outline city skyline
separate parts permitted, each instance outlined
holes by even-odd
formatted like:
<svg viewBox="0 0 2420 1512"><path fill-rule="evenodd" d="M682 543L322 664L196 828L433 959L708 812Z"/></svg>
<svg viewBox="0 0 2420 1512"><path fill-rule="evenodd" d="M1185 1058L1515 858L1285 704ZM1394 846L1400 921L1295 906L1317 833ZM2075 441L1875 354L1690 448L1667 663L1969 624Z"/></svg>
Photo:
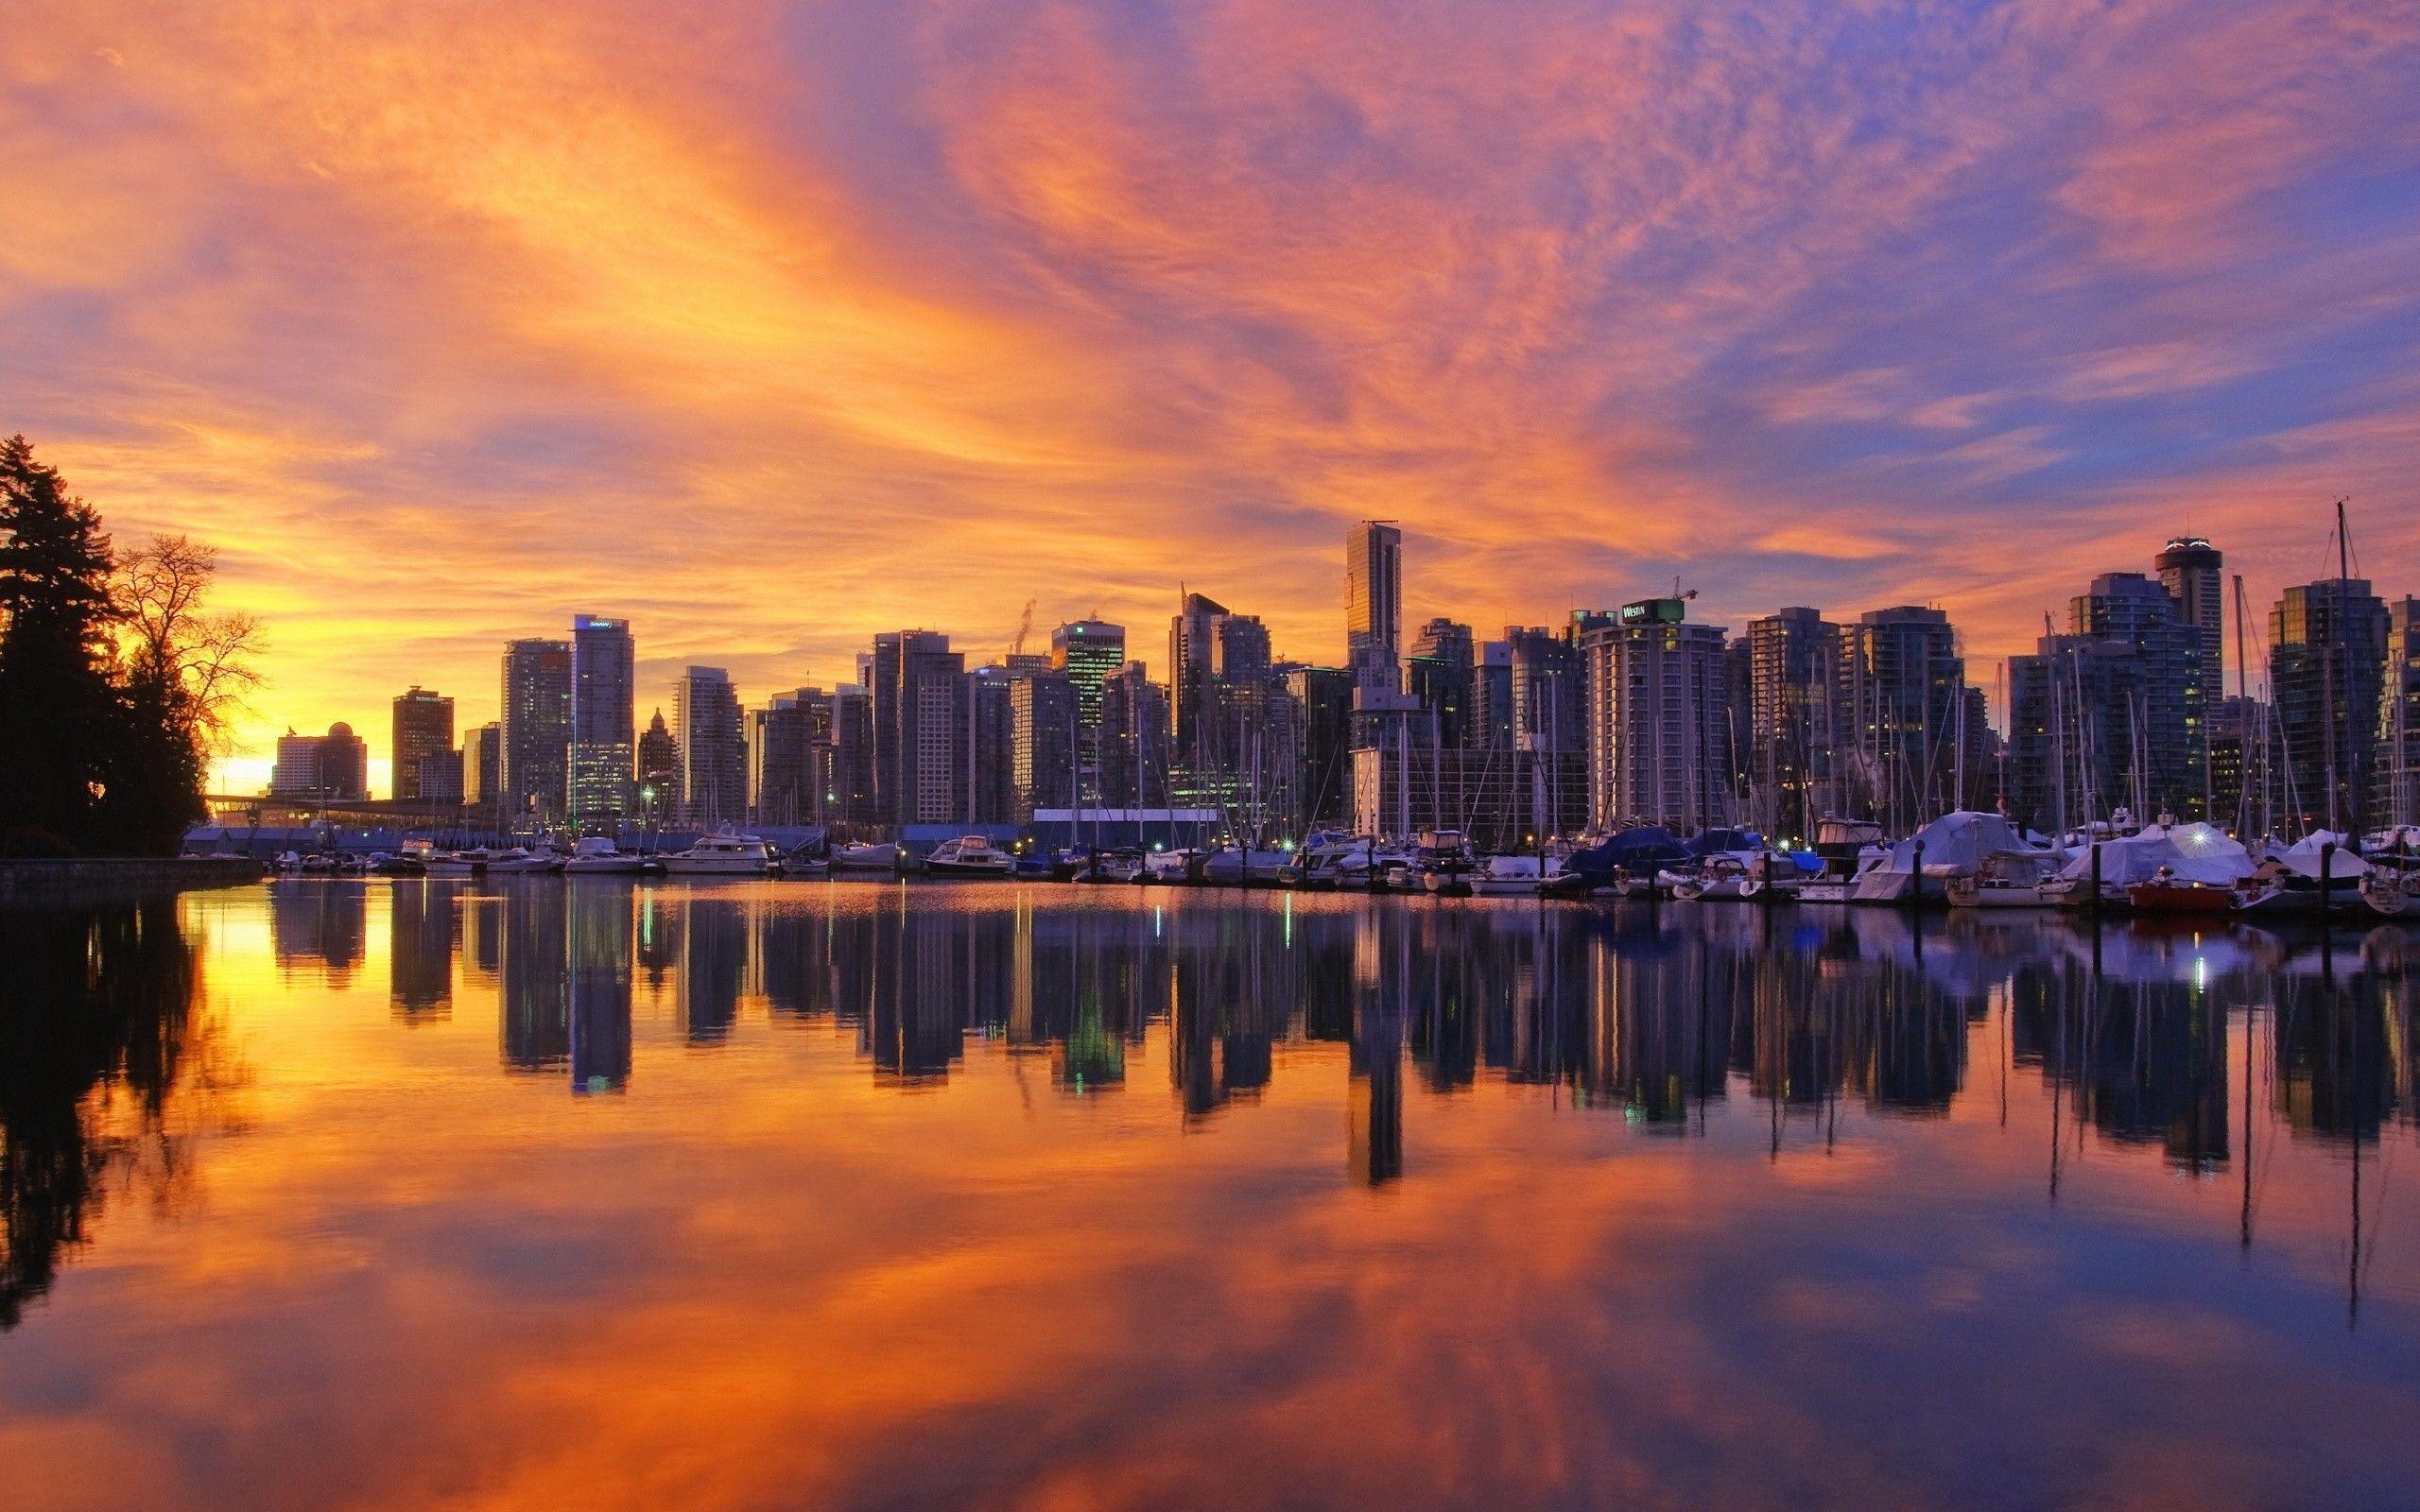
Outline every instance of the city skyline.
<svg viewBox="0 0 2420 1512"><path fill-rule="evenodd" d="M1406 623L1521 624L1688 584L1707 619L1737 627L1780 605L1944 607L1979 665L2024 654L2079 584L2177 533L2221 539L2256 606L2325 571L2328 502L2353 497L2367 574L2391 592L2420 558L2404 462L2414 429L2411 88L2420 21L2386 5L2018 7L1987 19L1784 4L1745 21L1675 6L1542 3L1480 14L1208 6L684 8L680 27L638 2L571 17L515 3L331 29L273 0L197 13L37 5L0 70L26 130L1 175L35 215L0 258L0 369L31 434L126 539L184 530L223 547L223 599L269 622L268 687L238 733L254 783L282 728L367 727L412 681L463 696L462 724L483 723L494 646L597 605L637 626L649 696L701 661L757 691L841 665L877 631L924 622L989 656L1038 597L1043 618L1154 626L1181 582L1257 615L1295 656L1336 658L1334 540L1358 518L1402 522Z"/></svg>

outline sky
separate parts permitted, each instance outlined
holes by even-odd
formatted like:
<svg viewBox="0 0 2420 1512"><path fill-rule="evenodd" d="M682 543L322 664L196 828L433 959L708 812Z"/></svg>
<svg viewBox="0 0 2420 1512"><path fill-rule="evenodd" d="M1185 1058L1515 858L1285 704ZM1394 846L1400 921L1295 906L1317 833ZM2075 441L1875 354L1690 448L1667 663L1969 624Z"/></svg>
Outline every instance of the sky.
<svg viewBox="0 0 2420 1512"><path fill-rule="evenodd" d="M728 666L747 696L844 679L876 630L931 627L983 661L1008 648L1028 599L1037 627L1098 611L1156 664L1181 588L1267 618L1282 656L1341 659L1343 530L1359 517L1403 524L1408 626L1441 613L1493 630L1687 586L1696 617L1734 626L1788 603L1844 615L1910 601L1950 610L1982 683L2097 572L2142 568L2171 533L2206 533L2244 576L2256 620L2283 584L2334 573L2328 507L2349 495L2360 564L2388 593L2420 593L2420 9L2402 0L1891 3L1887 0L1320 0L354 1L17 0L0 48L0 431L24 431L125 541L182 531L222 549L222 602L268 620L267 675L221 786L257 784L275 731L351 721L384 760L389 699L413 682L457 696L461 725L494 717L500 643L601 611L634 620L644 718L688 662Z"/></svg>

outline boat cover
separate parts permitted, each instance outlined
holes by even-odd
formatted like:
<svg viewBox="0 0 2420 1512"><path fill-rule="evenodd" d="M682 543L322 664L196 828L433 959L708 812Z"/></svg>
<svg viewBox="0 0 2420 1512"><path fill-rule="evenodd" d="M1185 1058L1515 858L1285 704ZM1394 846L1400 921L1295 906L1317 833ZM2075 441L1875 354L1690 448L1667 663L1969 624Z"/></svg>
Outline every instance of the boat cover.
<svg viewBox="0 0 2420 1512"><path fill-rule="evenodd" d="M1922 864L1928 874L1941 875L1944 868L1964 872L1979 870L1985 861L1998 854L2032 855L2040 853L2026 844L2014 826L2001 815L1973 811L1955 811L1925 825L1908 838L1893 846L1878 870L1902 873L1913 871L1917 849L1922 846Z"/></svg>
<svg viewBox="0 0 2420 1512"><path fill-rule="evenodd" d="M2099 842L2103 885L2126 887L2152 880L2164 866L2179 880L2226 887L2252 874L2255 864L2244 847L2210 825L2199 822L2146 829L2135 835ZM2089 880L2092 870L2091 847L2084 847L2059 874L2067 880Z"/></svg>

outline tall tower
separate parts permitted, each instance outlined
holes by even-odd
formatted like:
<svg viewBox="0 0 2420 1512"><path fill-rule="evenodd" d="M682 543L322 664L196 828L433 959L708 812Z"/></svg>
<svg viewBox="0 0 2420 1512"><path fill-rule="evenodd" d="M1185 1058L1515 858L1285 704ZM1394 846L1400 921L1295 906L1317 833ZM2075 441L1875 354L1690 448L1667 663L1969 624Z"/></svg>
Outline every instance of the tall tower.
<svg viewBox="0 0 2420 1512"><path fill-rule="evenodd" d="M526 639L508 642L502 663L502 731L499 778L503 801L501 816L508 824L527 816L546 822L562 816L566 806L571 691L571 645L563 640Z"/></svg>
<svg viewBox="0 0 2420 1512"><path fill-rule="evenodd" d="M2225 605L2222 579L2223 555L2203 537L2180 537L2169 540L2154 560L2160 582L2177 605L2182 622L2198 632L2203 645L2204 687L2215 689L2222 679Z"/></svg>
<svg viewBox="0 0 2420 1512"><path fill-rule="evenodd" d="M390 795L401 801L422 799L421 764L424 759L452 752L454 742L454 700L416 686L393 700L390 748L391 765Z"/></svg>
<svg viewBox="0 0 2420 1512"><path fill-rule="evenodd" d="M1076 736L1085 792L1097 788L1102 684L1124 665L1126 659L1126 632L1124 627L1088 618L1060 626L1052 634L1049 670L1063 675L1074 689Z"/></svg>
<svg viewBox="0 0 2420 1512"><path fill-rule="evenodd" d="M701 824L740 821L746 817L747 797L746 767L741 737L741 716L735 691L724 668L690 665L676 685L675 734L678 741L685 812L690 821Z"/></svg>
<svg viewBox="0 0 2420 1512"><path fill-rule="evenodd" d="M628 621L582 614L573 621L569 795L572 821L615 821L630 810L635 757L634 701L634 648Z"/></svg>
<svg viewBox="0 0 2420 1512"><path fill-rule="evenodd" d="M1361 521L1350 528L1346 540L1346 604L1347 661L1358 688L1394 693L1401 692L1401 530L1397 525L1380 521Z"/></svg>
<svg viewBox="0 0 2420 1512"><path fill-rule="evenodd" d="M1726 637L1723 627L1685 623L1685 602L1676 597L1626 604L1616 621L1599 621L1579 640L1586 673L1590 796L1595 817L1607 827L1638 820L1686 831L1730 822Z"/></svg>

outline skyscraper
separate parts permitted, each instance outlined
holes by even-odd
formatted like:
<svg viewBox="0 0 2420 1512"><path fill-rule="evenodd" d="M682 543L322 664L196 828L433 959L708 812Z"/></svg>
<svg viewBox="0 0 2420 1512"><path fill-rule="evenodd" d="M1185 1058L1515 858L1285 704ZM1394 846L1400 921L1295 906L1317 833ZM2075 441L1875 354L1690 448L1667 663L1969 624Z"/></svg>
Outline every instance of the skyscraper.
<svg viewBox="0 0 2420 1512"><path fill-rule="evenodd" d="M2205 687L2204 702L2215 702L2224 677L2223 634L2225 609L2222 576L2223 555L2204 538L2190 536L2171 538L2154 560L2161 586L2177 604L2180 621L2197 633L2202 652L2202 679Z"/></svg>
<svg viewBox="0 0 2420 1512"><path fill-rule="evenodd" d="M1509 663L1510 716L1513 747L1542 753L1561 753L1583 750L1586 743L1586 671L1580 650L1577 630L1565 633L1544 627L1506 627ZM1589 623L1592 628L1613 623L1598 616Z"/></svg>
<svg viewBox="0 0 2420 1512"><path fill-rule="evenodd" d="M1434 715L1440 744L1458 747L1468 744L1476 673L1476 648L1471 627L1440 616L1426 623L1414 640L1408 664L1409 691Z"/></svg>
<svg viewBox="0 0 2420 1512"><path fill-rule="evenodd" d="M1012 781L1020 821L1028 821L1036 809L1069 807L1077 798L1083 694L1072 675L1063 671L1028 674L1017 679L1010 689L1012 748ZM1095 737L1098 732L1098 698L1105 677L1095 683ZM1098 798L1098 771L1083 783L1088 796Z"/></svg>
<svg viewBox="0 0 2420 1512"><path fill-rule="evenodd" d="M462 800L469 803L497 803L502 798L501 776L502 728L500 721L492 721L467 731L463 737L460 755Z"/></svg>
<svg viewBox="0 0 2420 1512"><path fill-rule="evenodd" d="M1508 640L1482 643L1477 651L1471 715L1468 730L1468 745L1477 749L1511 749L1513 745L1513 696L1512 645Z"/></svg>
<svg viewBox="0 0 2420 1512"><path fill-rule="evenodd" d="M1166 687L1149 679L1144 663L1133 661L1104 681L1101 736L1101 800L1109 807L1167 807L1170 801L1169 696Z"/></svg>
<svg viewBox="0 0 2420 1512"><path fill-rule="evenodd" d="M825 816L837 822L858 827L879 823L875 779L873 705L870 690L861 684L840 683L832 690L832 726L824 788Z"/></svg>
<svg viewBox="0 0 2420 1512"><path fill-rule="evenodd" d="M683 799L680 746L660 708L654 711L649 724L636 743L636 767L642 813L649 822L658 822L681 811Z"/></svg>
<svg viewBox="0 0 2420 1512"><path fill-rule="evenodd" d="M548 824L563 816L567 799L573 654L568 641L549 639L526 639L508 642L503 658L500 781L503 816L508 824L527 817Z"/></svg>
<svg viewBox="0 0 2420 1512"><path fill-rule="evenodd" d="M1053 631L1049 668L1066 678L1075 695L1079 757L1088 788L1097 782L1098 747L1102 683L1127 662L1125 627L1093 618L1062 625Z"/></svg>
<svg viewBox="0 0 2420 1512"><path fill-rule="evenodd" d="M421 765L426 757L452 750L454 744L454 700L416 686L393 700L391 717L391 794L398 800L416 800L422 797Z"/></svg>
<svg viewBox="0 0 2420 1512"><path fill-rule="evenodd" d="M1362 521L1348 529L1346 540L1346 637L1348 668L1354 672L1357 687L1392 693L1401 691L1401 530L1396 524L1378 521Z"/></svg>
<svg viewBox="0 0 2420 1512"><path fill-rule="evenodd" d="M964 818L964 744L968 735L968 699L963 653L950 651L946 634L908 629L877 635L867 671L873 726L875 796L883 822L897 824L949 822Z"/></svg>
<svg viewBox="0 0 2420 1512"><path fill-rule="evenodd" d="M1189 766L1209 765L1205 737L1215 726L1218 623L1229 613L1225 606L1200 593L1184 593L1170 627L1168 700L1171 706L1174 760Z"/></svg>
<svg viewBox="0 0 2420 1512"><path fill-rule="evenodd" d="M674 728L679 741L683 816L692 823L705 825L738 822L746 817L747 793L745 751L742 744L740 709L735 691L724 668L690 665L676 684Z"/></svg>
<svg viewBox="0 0 2420 1512"><path fill-rule="evenodd" d="M1286 690L1300 710L1302 762L1300 832L1345 822L1351 814L1353 777L1351 763L1354 688L1350 672L1340 667L1297 666L1286 670Z"/></svg>
<svg viewBox="0 0 2420 1512"><path fill-rule="evenodd" d="M1841 629L1811 608L1790 606L1747 626L1748 683L1747 745L1742 763L1748 794L1754 795L1748 816L1775 834L1812 843L1819 819L1839 801L1830 785Z"/></svg>
<svg viewBox="0 0 2420 1512"><path fill-rule="evenodd" d="M2379 751L2370 823L2378 826L2408 826L2420 823L2420 598L2406 596L2388 605L2388 653L2385 659L2378 726Z"/></svg>
<svg viewBox="0 0 2420 1512"><path fill-rule="evenodd" d="M2180 601L2166 588L2136 573L2113 573L2095 577L2087 592L2070 600L2069 635L2131 646L2140 664L2139 671L2108 690L2125 701L2109 710L2090 710L2108 778L2118 785L2103 789L2107 804L2126 804L2146 821L2164 812L2203 818L2208 779L2204 690L2209 652L2203 630L2186 622Z"/></svg>
<svg viewBox="0 0 2420 1512"><path fill-rule="evenodd" d="M2338 577L2288 588L2270 614L2271 687L2285 784L2281 811L2302 824L2349 833L2363 826L2377 764L2377 716L2382 704L2389 630L2388 611L2366 579Z"/></svg>
<svg viewBox="0 0 2420 1512"><path fill-rule="evenodd" d="M752 822L767 826L794 826L814 823L820 813L821 755L829 734L830 706L828 696L812 687L773 695L764 707L748 710L745 751L749 776L749 812Z"/></svg>
<svg viewBox="0 0 2420 1512"><path fill-rule="evenodd" d="M1610 828L1635 821L1662 824L1685 832L1731 821L1724 628L1685 623L1685 600L1661 597L1625 605L1611 623L1599 622L1579 639L1586 672L1590 806L1597 823Z"/></svg>
<svg viewBox="0 0 2420 1512"><path fill-rule="evenodd" d="M1965 697L1964 669L1955 631L1944 610L1917 606L1900 606L1868 612L1842 629L1841 708L1848 722L1836 758L1846 764L1843 784L1848 806L1901 833L1967 801L1959 786L1962 775L1972 794L1987 774L1962 771L1979 732L1963 730Z"/></svg>
<svg viewBox="0 0 2420 1512"><path fill-rule="evenodd" d="M634 707L634 648L628 621L583 614L573 619L569 796L573 822L615 822L631 809L635 761Z"/></svg>

